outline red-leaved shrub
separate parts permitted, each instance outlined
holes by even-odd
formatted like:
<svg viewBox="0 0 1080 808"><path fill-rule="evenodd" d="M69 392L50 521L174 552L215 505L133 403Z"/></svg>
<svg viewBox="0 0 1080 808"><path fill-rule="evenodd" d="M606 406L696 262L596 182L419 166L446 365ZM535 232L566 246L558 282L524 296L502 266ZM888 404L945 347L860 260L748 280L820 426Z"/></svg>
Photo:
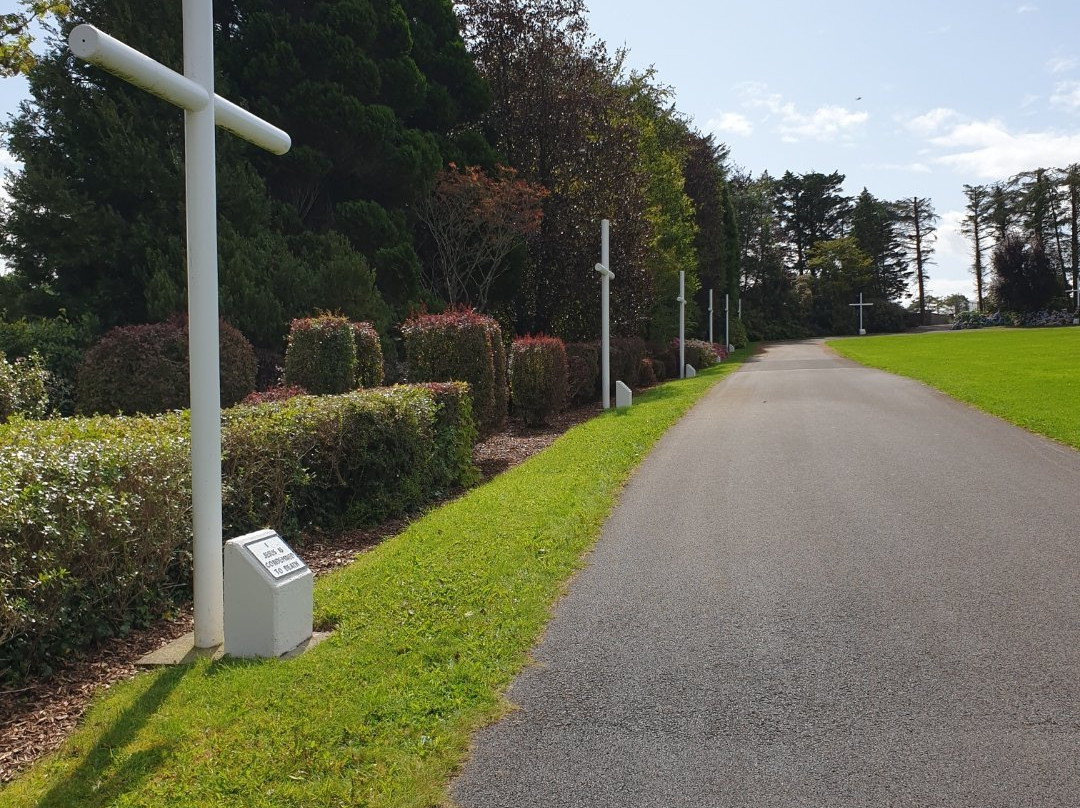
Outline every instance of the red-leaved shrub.
<svg viewBox="0 0 1080 808"><path fill-rule="evenodd" d="M463 381L469 383L473 400L473 413L480 433L489 434L505 424L507 405L505 355L501 341L501 329L496 321L466 307L439 314L422 314L413 316L402 325L408 377L411 382Z"/></svg>
<svg viewBox="0 0 1080 808"><path fill-rule="evenodd" d="M355 344L356 358L356 366L354 387L361 388L377 387L383 384L384 376L384 366L383 355L379 336L374 326L367 322L354 322L352 325Z"/></svg>
<svg viewBox="0 0 1080 808"><path fill-rule="evenodd" d="M559 338L540 336L524 336L516 339L512 343L510 361L511 393L513 405L527 425L543 425L565 408L569 389L567 357L564 342Z"/></svg>
<svg viewBox="0 0 1080 808"><path fill-rule="evenodd" d="M190 386L188 366L188 326L186 316L177 316L161 323L118 327L109 331L86 352L77 372L76 395L76 411L83 414L154 414L188 407L190 403ZM256 361L252 346L240 332L222 320L219 325L221 406L230 407L254 390Z"/></svg>

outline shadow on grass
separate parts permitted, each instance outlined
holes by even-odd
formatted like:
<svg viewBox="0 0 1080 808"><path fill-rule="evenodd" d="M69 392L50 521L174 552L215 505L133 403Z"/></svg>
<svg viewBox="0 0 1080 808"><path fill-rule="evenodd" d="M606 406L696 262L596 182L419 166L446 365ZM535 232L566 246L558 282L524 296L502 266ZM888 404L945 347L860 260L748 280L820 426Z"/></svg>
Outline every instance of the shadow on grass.
<svg viewBox="0 0 1080 808"><path fill-rule="evenodd" d="M174 744L161 744L123 756L124 747L133 741L140 730L154 714L188 671L188 666L169 668L160 674L155 682L113 721L112 725L86 755L82 763L47 792L38 804L38 808L94 808L113 804L120 796L133 791L168 758Z"/></svg>

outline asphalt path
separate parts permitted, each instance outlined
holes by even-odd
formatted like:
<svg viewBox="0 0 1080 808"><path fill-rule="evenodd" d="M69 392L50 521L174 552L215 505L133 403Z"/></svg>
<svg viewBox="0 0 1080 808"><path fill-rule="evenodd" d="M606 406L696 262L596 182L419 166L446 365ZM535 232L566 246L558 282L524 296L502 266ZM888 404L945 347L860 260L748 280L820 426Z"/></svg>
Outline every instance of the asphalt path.
<svg viewBox="0 0 1080 808"><path fill-rule="evenodd" d="M471 760L452 788L462 808L796 806L1080 806L1080 454L973 410L912 381L855 365L816 343L773 345L715 388L662 438L627 486L584 570L573 580L529 666L515 681L508 696L519 709L477 735Z"/></svg>

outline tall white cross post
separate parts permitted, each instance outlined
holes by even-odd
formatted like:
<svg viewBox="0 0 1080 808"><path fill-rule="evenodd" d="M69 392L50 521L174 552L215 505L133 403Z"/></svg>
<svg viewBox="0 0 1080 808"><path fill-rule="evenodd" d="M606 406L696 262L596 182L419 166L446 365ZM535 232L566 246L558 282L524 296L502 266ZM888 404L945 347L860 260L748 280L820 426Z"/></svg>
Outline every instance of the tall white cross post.
<svg viewBox="0 0 1080 808"><path fill-rule="evenodd" d="M875 305L872 303L863 303L863 293L860 292L859 299L859 303L853 303L848 305L852 307L858 307L859 313L859 330L858 332L860 336L865 335L866 331L863 327L863 312L865 307Z"/></svg>
<svg viewBox="0 0 1080 808"><path fill-rule="evenodd" d="M685 364L685 288L684 284L685 278L685 272L680 270L679 291L679 295L677 301L679 304L679 379L685 378L686 375Z"/></svg>
<svg viewBox="0 0 1080 808"><path fill-rule="evenodd" d="M601 314L602 328L601 351L601 371L602 405L605 410L610 408L610 349L609 304L610 298L609 281L615 277L609 268L610 263L609 250L609 219L601 219L601 262L595 265L594 270L601 274Z"/></svg>
<svg viewBox="0 0 1080 808"><path fill-rule="evenodd" d="M709 344L713 343L713 311L713 289L709 289L709 303L708 307L709 321Z"/></svg>
<svg viewBox="0 0 1080 808"><path fill-rule="evenodd" d="M725 298L725 351L730 352L731 348L730 341L730 318L729 293L725 293Z"/></svg>
<svg viewBox="0 0 1080 808"><path fill-rule="evenodd" d="M183 33L184 75L179 74L88 24L79 25L69 34L69 47L75 55L185 110L185 187L186 199L193 515L194 647L210 649L223 643L223 555L221 501L221 449L217 261L215 124L270 152L282 155L292 146L289 135L214 93L214 66L212 0L183 0Z"/></svg>
<svg viewBox="0 0 1080 808"><path fill-rule="evenodd" d="M1072 321L1074 325L1080 325L1080 296L1077 289L1073 288L1074 289L1066 289L1066 295L1073 295L1076 301L1076 308L1074 313L1074 317Z"/></svg>

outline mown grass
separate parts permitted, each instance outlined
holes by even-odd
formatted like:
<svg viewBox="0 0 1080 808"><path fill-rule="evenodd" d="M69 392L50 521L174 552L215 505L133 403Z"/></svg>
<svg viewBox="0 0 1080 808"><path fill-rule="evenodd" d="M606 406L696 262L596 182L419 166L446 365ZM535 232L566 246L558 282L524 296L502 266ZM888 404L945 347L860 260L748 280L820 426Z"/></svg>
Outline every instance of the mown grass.
<svg viewBox="0 0 1080 808"><path fill-rule="evenodd" d="M546 451L453 502L435 510L348 567L316 582L316 621L337 625L331 638L293 660L203 662L141 675L96 700L80 729L59 753L44 760L0 793L0 805L46 808L112 806L432 806L445 802L447 781L466 757L470 733L505 710L502 694L546 623L551 605L594 541L625 480L655 442L710 386L737 366L737 359L685 381L669 382L638 397L630 411L607 413L569 431Z"/></svg>
<svg viewBox="0 0 1080 808"><path fill-rule="evenodd" d="M1080 328L994 329L873 337L831 341L827 344L839 353L861 363L919 380L961 400L1027 429L1080 449Z"/></svg>

